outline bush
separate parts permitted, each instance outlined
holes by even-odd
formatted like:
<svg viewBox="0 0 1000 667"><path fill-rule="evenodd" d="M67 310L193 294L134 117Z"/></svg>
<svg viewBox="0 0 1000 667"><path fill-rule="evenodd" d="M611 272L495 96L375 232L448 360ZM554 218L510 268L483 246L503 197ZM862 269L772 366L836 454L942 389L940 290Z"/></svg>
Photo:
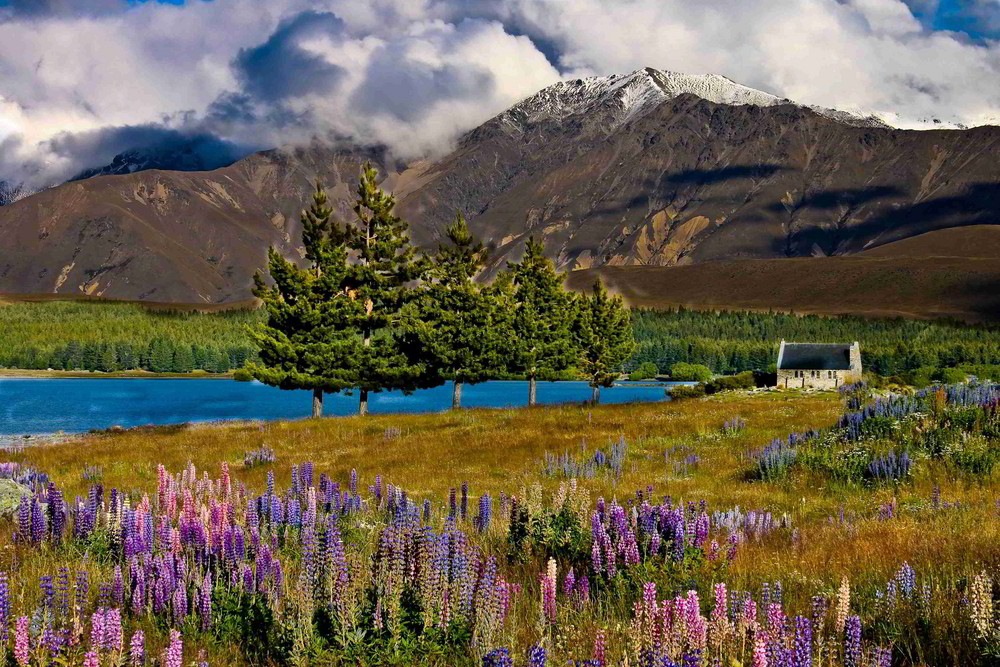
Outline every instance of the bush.
<svg viewBox="0 0 1000 667"><path fill-rule="evenodd" d="M733 376L721 376L710 381L705 384L705 393L712 394L722 391L743 390L753 389L756 386L753 372L747 371Z"/></svg>
<svg viewBox="0 0 1000 667"><path fill-rule="evenodd" d="M945 384L956 384L965 382L967 378L967 373L961 369L955 368L944 368L938 370L935 374L935 379L940 381Z"/></svg>
<svg viewBox="0 0 1000 667"><path fill-rule="evenodd" d="M704 383L701 383L696 385L684 385L671 387L668 394L672 400L676 400L702 397L706 395Z"/></svg>
<svg viewBox="0 0 1000 667"><path fill-rule="evenodd" d="M244 368L241 368L234 371L233 375L233 379L239 382L249 382L254 380L253 375L249 371Z"/></svg>
<svg viewBox="0 0 1000 667"><path fill-rule="evenodd" d="M679 362L670 367L671 380L678 381L685 381L706 382L712 378L712 371L706 366L699 364L691 364L684 362Z"/></svg>
<svg viewBox="0 0 1000 667"><path fill-rule="evenodd" d="M658 368L656 364L650 361L646 361L641 364L630 374L629 379L632 380L644 380L654 378L658 373Z"/></svg>
<svg viewBox="0 0 1000 667"><path fill-rule="evenodd" d="M905 378L908 384L918 388L923 388L931 385L936 371L934 367L920 367L906 374Z"/></svg>

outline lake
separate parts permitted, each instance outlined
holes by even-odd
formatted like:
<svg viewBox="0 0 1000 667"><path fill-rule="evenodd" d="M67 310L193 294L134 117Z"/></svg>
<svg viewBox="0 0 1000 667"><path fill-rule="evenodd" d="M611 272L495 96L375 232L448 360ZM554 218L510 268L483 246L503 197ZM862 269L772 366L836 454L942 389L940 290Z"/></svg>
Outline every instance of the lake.
<svg viewBox="0 0 1000 667"><path fill-rule="evenodd" d="M76 433L119 426L127 428L143 425L242 419L267 420L308 417L311 409L311 391L284 391L254 382L238 382L226 379L165 379L143 378L68 379L57 378L0 378L0 435L42 434L59 432ZM370 395L369 410L373 414L439 412L450 408L452 387L447 384L433 389L417 391L407 397L400 392L384 392ZM527 404L528 383L524 381L492 381L463 388L462 402L464 407L519 407ZM624 383L601 391L602 403L647 402L669 400L664 391L671 383ZM591 391L585 382L539 382L537 393L538 402L547 404L581 402L589 399ZM358 395L326 394L323 413L328 416L356 414L358 407Z"/></svg>

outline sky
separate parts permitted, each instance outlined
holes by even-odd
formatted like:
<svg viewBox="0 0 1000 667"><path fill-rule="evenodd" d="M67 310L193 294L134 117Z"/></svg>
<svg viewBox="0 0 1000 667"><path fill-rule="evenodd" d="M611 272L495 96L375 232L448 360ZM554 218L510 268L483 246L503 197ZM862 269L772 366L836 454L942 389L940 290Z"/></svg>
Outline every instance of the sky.
<svg viewBox="0 0 1000 667"><path fill-rule="evenodd" d="M546 0L0 0L0 179L37 188L66 180L85 169L109 163L116 153L142 146L192 145L224 157L319 138L386 144L401 159L445 153L461 134L544 87L565 78L626 73L646 66L689 73L715 73L798 102L880 115L901 127L927 127L934 118L965 124L1000 123L1000 0Z"/></svg>

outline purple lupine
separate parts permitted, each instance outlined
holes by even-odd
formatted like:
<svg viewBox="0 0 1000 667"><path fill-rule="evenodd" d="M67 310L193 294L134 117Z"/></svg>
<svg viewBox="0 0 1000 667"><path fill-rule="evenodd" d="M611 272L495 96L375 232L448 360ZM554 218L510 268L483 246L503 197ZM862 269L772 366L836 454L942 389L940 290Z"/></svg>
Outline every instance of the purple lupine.
<svg viewBox="0 0 1000 667"><path fill-rule="evenodd" d="M425 499L423 506L423 519L425 523L430 521L431 517L431 503L429 499Z"/></svg>
<svg viewBox="0 0 1000 667"><path fill-rule="evenodd" d="M173 608L173 617L175 625L181 625L188 612L188 607L187 594L183 582L180 582L173 594L172 598Z"/></svg>
<svg viewBox="0 0 1000 667"><path fill-rule="evenodd" d="M75 588L75 611L78 616L83 616L85 610L87 605L87 601L89 590L88 575L87 571L80 570L77 574Z"/></svg>
<svg viewBox="0 0 1000 667"><path fill-rule="evenodd" d="M513 661L509 654L508 648L497 648L488 652L483 658L482 667L513 667Z"/></svg>
<svg viewBox="0 0 1000 667"><path fill-rule="evenodd" d="M120 652L123 647L123 634L121 616L121 612L119 608L112 608L106 612L105 619L104 637L102 647L107 650L116 651Z"/></svg>
<svg viewBox="0 0 1000 667"><path fill-rule="evenodd" d="M569 596L573 593L574 588L576 579L575 578L574 570L571 566L564 579L563 588L564 595Z"/></svg>
<svg viewBox="0 0 1000 667"><path fill-rule="evenodd" d="M8 628L10 617L10 609L9 586L6 572L0 572L0 641L5 644L8 639Z"/></svg>
<svg viewBox="0 0 1000 667"><path fill-rule="evenodd" d="M112 599L115 606L121 607L124 603L124 583L122 571L120 564L115 566L112 594Z"/></svg>
<svg viewBox="0 0 1000 667"><path fill-rule="evenodd" d="M545 667L547 660L546 649L538 644L529 650L529 667Z"/></svg>
<svg viewBox="0 0 1000 667"><path fill-rule="evenodd" d="M201 625L203 630L209 629L212 624L212 581L210 572L206 572L202 585L199 600L199 613L201 617Z"/></svg>
<svg viewBox="0 0 1000 667"><path fill-rule="evenodd" d="M861 663L861 621L859 616L852 615L847 618L845 627L844 650L844 661L845 667L860 667Z"/></svg>
<svg viewBox="0 0 1000 667"><path fill-rule="evenodd" d="M357 495L357 482L358 478L356 469L352 469L350 475L349 488L349 492L351 496Z"/></svg>
<svg viewBox="0 0 1000 667"><path fill-rule="evenodd" d="M461 493L460 516L463 521L467 520L468 508L468 492L469 486L467 481L464 481L461 486Z"/></svg>
<svg viewBox="0 0 1000 667"><path fill-rule="evenodd" d="M795 642L794 667L812 667L812 629L810 620L802 616L796 616L795 623Z"/></svg>
<svg viewBox="0 0 1000 667"><path fill-rule="evenodd" d="M100 663L99 656L97 651L92 649L85 654L83 663L83 667L99 667Z"/></svg>

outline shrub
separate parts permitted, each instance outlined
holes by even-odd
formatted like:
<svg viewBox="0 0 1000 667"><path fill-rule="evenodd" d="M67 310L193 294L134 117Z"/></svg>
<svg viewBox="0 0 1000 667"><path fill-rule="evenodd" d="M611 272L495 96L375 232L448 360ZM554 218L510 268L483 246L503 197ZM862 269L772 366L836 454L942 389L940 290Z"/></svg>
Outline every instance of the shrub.
<svg viewBox="0 0 1000 667"><path fill-rule="evenodd" d="M252 375L249 371L244 368L241 368L234 371L233 376L233 380L240 382L250 382L254 379Z"/></svg>
<svg viewBox="0 0 1000 667"><path fill-rule="evenodd" d="M646 361L639 365L629 376L630 380L643 380L653 378L658 374L658 368L654 362Z"/></svg>
<svg viewBox="0 0 1000 667"><path fill-rule="evenodd" d="M906 374L905 378L910 385L919 388L923 388L931 385L936 371L935 367L920 367Z"/></svg>
<svg viewBox="0 0 1000 667"><path fill-rule="evenodd" d="M705 396L705 385L701 383L696 385L684 385L671 387L669 391L669 395L672 400L678 400L683 399L696 398Z"/></svg>
<svg viewBox="0 0 1000 667"><path fill-rule="evenodd" d="M965 382L967 378L967 373L961 369L955 368L944 368L938 370L935 374L935 378L945 384L956 384Z"/></svg>
<svg viewBox="0 0 1000 667"><path fill-rule="evenodd" d="M753 373L750 370L733 376L721 376L710 381L705 384L705 393L712 394L722 391L741 390L753 389L756 386Z"/></svg>
<svg viewBox="0 0 1000 667"><path fill-rule="evenodd" d="M691 364L684 362L679 362L670 367L671 380L678 381L687 381L704 382L710 380L712 376L712 371L706 366L699 364Z"/></svg>

